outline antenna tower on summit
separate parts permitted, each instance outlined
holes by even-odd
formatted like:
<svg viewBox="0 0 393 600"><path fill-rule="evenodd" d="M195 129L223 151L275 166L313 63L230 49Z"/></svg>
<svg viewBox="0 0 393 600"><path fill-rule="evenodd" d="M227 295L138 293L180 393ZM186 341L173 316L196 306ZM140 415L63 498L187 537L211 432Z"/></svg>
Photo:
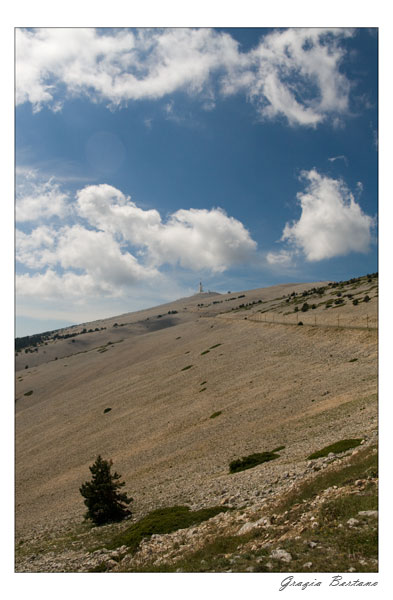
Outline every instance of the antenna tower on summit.
<svg viewBox="0 0 393 600"><path fill-rule="evenodd" d="M199 293L202 293L203 292L203 288L202 283L200 280L199 287Z"/></svg>

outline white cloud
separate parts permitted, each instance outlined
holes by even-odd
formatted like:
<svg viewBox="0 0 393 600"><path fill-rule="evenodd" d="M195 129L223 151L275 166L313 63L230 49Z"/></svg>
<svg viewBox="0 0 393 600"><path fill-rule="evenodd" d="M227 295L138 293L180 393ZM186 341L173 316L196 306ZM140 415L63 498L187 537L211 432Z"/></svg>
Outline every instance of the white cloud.
<svg viewBox="0 0 393 600"><path fill-rule="evenodd" d="M192 271L222 272L251 258L257 247L244 225L220 209L193 209L176 211L164 224L158 211L141 209L119 190L106 184L93 186L88 186L77 192L73 215L78 219L83 219L84 223L78 222L59 228L40 226L28 233L18 230L16 238L16 258L21 265L33 269L48 270L40 273L19 275L17 279L18 293L24 295L42 294L46 297L54 297L61 294L72 297L95 294L117 297L143 283L148 286L162 284L163 276L159 269L166 264Z"/></svg>
<svg viewBox="0 0 393 600"><path fill-rule="evenodd" d="M57 236L57 232L52 228L45 226L41 226L34 229L29 235L16 228L16 259L19 263L24 265L31 269L37 269L52 263L53 250L55 246Z"/></svg>
<svg viewBox="0 0 393 600"><path fill-rule="evenodd" d="M114 187L107 185L87 186L77 193L79 214L93 226L120 236L124 240L135 246L140 246L148 263L158 267L165 263L195 270L208 269L214 272L219 272L247 260L256 248L256 244L251 238L249 233L239 221L227 215L222 209L199 209L179 210L171 216L166 223L162 222L160 214L155 210L144 210L136 206L131 200Z"/></svg>
<svg viewBox="0 0 393 600"><path fill-rule="evenodd" d="M51 178L47 181L37 180L37 174L33 171L17 171L18 180L16 188L16 222L28 222L57 217L63 218L69 213L68 194L62 191L59 185Z"/></svg>
<svg viewBox="0 0 393 600"><path fill-rule="evenodd" d="M338 160L343 160L348 167L348 160L346 156L342 155L339 155L334 157L329 157L328 160L330 162L334 162Z"/></svg>
<svg viewBox="0 0 393 600"><path fill-rule="evenodd" d="M85 96L94 101L106 101L113 107L143 99L159 99L179 91L200 96L204 109L213 109L217 95L243 92L254 102L263 118L274 118L282 114L291 124L315 126L330 114L345 113L348 107L349 82L338 69L345 53L340 46L341 39L354 33L349 29L321 29L315 28L278 30L262 37L256 48L242 54L236 40L226 33L210 29L144 29L132 31L117 29L102 33L86 28L46 28L30 30L16 29L16 104L30 102L36 112L46 105L57 111L68 96ZM166 104L169 116L174 117L171 103Z"/></svg>
<svg viewBox="0 0 393 600"><path fill-rule="evenodd" d="M274 267L287 267L291 266L293 259L293 252L286 250L282 250L274 252L272 251L267 253L266 258L268 264Z"/></svg>
<svg viewBox="0 0 393 600"><path fill-rule="evenodd" d="M308 183L305 191L297 194L302 212L299 220L285 226L281 240L287 242L296 250L302 251L308 261L317 261L354 252L367 253L372 239L372 229L374 225L374 219L364 213L352 194L343 181L334 179L321 175L314 169L302 172L302 176Z"/></svg>

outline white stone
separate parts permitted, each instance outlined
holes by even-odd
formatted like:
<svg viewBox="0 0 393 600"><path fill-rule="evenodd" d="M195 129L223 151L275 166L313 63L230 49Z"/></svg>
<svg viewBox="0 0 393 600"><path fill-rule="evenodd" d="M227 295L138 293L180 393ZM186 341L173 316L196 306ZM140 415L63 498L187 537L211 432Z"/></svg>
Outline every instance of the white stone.
<svg viewBox="0 0 393 600"><path fill-rule="evenodd" d="M292 558L291 554L284 550L282 549L278 548L274 550L273 551L270 556L275 559L280 560L283 562L291 562Z"/></svg>

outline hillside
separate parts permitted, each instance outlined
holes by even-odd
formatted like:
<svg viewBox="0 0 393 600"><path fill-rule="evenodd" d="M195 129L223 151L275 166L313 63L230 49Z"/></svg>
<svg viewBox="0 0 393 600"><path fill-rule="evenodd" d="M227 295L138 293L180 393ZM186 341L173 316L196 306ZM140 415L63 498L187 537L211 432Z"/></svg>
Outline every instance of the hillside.
<svg viewBox="0 0 393 600"><path fill-rule="evenodd" d="M168 561L184 560L187 552L194 552L220 535L243 540L247 551L257 530L265 533L266 523L248 527L246 540L235 535L241 525L268 517L275 526L276 542L283 545L283 528L302 535L290 519L298 500L286 503L287 516L279 521L280 505L291 486L304 485L324 471L336 470L337 488L352 498L356 491L362 499L377 481L375 470L364 475L374 459L377 424L377 334L378 278L374 275L339 283L327 282L290 284L228 294L198 294L155 308L88 323L52 334L38 345L23 348L16 357L16 511L17 570L88 570L98 564L89 551L94 547L100 557L100 539L109 548L114 532L123 531L131 523L91 529L83 523L84 507L79 489L98 453L112 460L133 499L133 524L158 508L185 504L195 511L216 506L232 509L191 528L192 542L182 543L176 531L145 542L131 559L124 545L104 570L153 569L154 557L169 571ZM281 448L276 459L238 473L229 473L229 464L237 458ZM362 440L362 451L353 448L313 461L307 459L313 452L344 439ZM312 493L306 506L312 517L325 497L331 502L338 491L330 485L319 484L317 498ZM290 569L283 558L271 559L260 550L261 569ZM377 569L373 552L354 561L354 568ZM338 471L345 468L346 461L354 461L355 479L341 481ZM179 570L204 570L200 562L179 563ZM237 570L255 569L257 564L238 559ZM227 550L214 555L236 555L236 544L228 542ZM213 561L212 570L229 570L232 566ZM373 532L373 517L363 517ZM360 512L372 506L360 500ZM343 567L352 569L347 557L342 559ZM293 562L295 570L302 570L302 564ZM267 542L262 535L260 547Z"/></svg>

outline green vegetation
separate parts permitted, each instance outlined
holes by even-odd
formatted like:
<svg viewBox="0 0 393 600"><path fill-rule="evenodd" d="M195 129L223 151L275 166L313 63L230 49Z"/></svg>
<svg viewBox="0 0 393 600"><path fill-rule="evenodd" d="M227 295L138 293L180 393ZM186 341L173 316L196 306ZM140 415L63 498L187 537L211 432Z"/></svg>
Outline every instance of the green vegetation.
<svg viewBox="0 0 393 600"><path fill-rule="evenodd" d="M216 418L217 417L221 415L222 413L221 409L220 411L217 411L213 413L210 417L210 419Z"/></svg>
<svg viewBox="0 0 393 600"><path fill-rule="evenodd" d="M353 363L351 362L355 362L359 359L357 358L353 358L348 361L348 362Z"/></svg>
<svg viewBox="0 0 393 600"><path fill-rule="evenodd" d="M184 371L189 369L192 368L193 365L189 365L181 369L181 371Z"/></svg>
<svg viewBox="0 0 393 600"><path fill-rule="evenodd" d="M118 490L126 484L119 481L121 476L117 473L111 473L112 461L106 461L99 455L93 465L89 467L92 477L92 481L83 483L79 490L81 494L85 499L84 502L88 509L84 519L90 519L97 525L120 521L127 517L131 516L131 512L127 507L132 501L125 492L120 493Z"/></svg>
<svg viewBox="0 0 393 600"><path fill-rule="evenodd" d="M260 453L255 453L251 455L232 461L229 466L230 470L230 473L236 473L256 466L265 462L273 460L279 457L279 455L273 452L264 452Z"/></svg>
<svg viewBox="0 0 393 600"><path fill-rule="evenodd" d="M201 386L206 384L207 382L208 381L203 381L205 382L200 383Z"/></svg>
<svg viewBox="0 0 393 600"><path fill-rule="evenodd" d="M155 510L113 538L112 542L106 547L116 548L125 544L131 553L136 551L142 539L150 537L154 534L165 534L200 524L200 523L213 517L219 513L230 509L226 507L214 507L193 511L187 506L174 506Z"/></svg>
<svg viewBox="0 0 393 600"><path fill-rule="evenodd" d="M219 343L217 344L216 344L210 347L210 350L220 346L223 344Z"/></svg>
<svg viewBox="0 0 393 600"><path fill-rule="evenodd" d="M309 460L327 456L330 452L335 454L343 452L355 447L361 444L362 439L346 439L341 441L340 441L325 447L320 450L313 453L308 457Z"/></svg>
<svg viewBox="0 0 393 600"><path fill-rule="evenodd" d="M206 350L202 352L201 351L201 355L204 355L210 352L210 350Z"/></svg>
<svg viewBox="0 0 393 600"><path fill-rule="evenodd" d="M113 409L109 407L107 408L105 408L103 412L105 413L103 414L105 414L111 411Z"/></svg>
<svg viewBox="0 0 393 600"><path fill-rule="evenodd" d="M29 391L25 393L24 392L24 396L29 396L33 394L33 390L31 390Z"/></svg>
<svg viewBox="0 0 393 600"><path fill-rule="evenodd" d="M203 389L202 387L199 391L199 393L206 391L207 388L205 386Z"/></svg>

